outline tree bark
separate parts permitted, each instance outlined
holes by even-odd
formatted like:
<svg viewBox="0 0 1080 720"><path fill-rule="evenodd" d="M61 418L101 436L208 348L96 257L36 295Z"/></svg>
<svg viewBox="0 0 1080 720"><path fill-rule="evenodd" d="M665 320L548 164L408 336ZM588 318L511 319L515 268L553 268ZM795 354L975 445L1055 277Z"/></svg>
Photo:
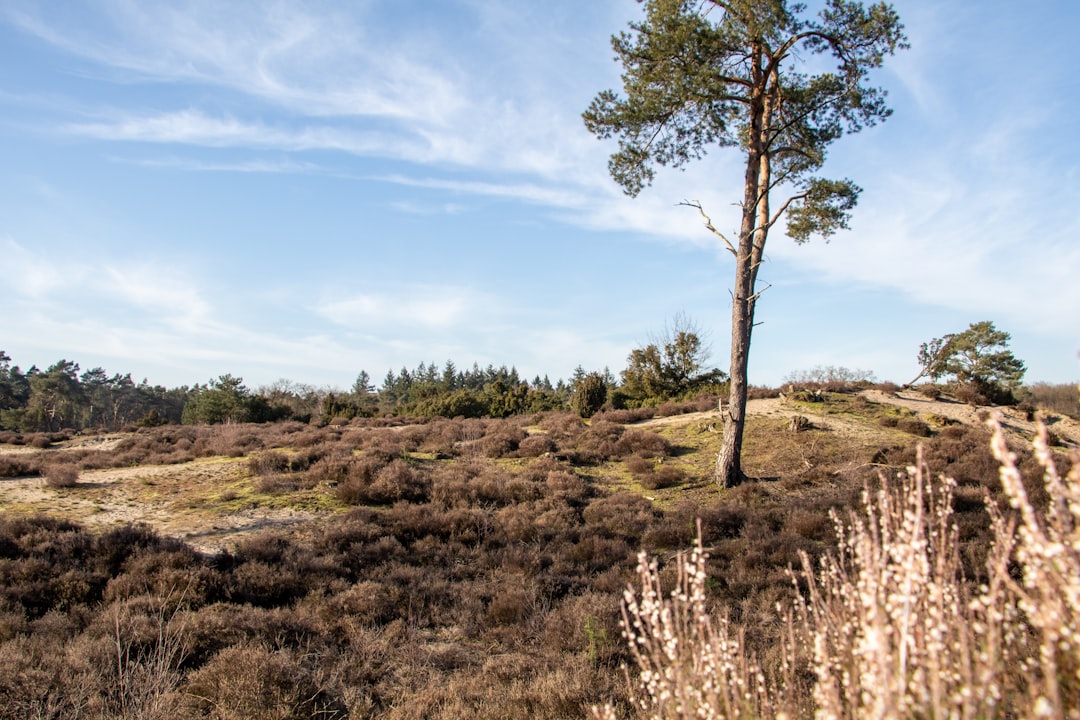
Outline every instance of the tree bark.
<svg viewBox="0 0 1080 720"><path fill-rule="evenodd" d="M761 212L768 213L768 204L762 205L768 190L768 156L764 142L768 100L766 95L767 77L762 66L763 47L755 43L753 50L753 89L751 95L751 129L748 145L742 212L733 296L729 399L721 449L716 462L715 480L723 488L734 487L746 479L741 466L741 452L743 443L748 386L748 365L756 297L754 288L763 250L766 225L759 222Z"/></svg>

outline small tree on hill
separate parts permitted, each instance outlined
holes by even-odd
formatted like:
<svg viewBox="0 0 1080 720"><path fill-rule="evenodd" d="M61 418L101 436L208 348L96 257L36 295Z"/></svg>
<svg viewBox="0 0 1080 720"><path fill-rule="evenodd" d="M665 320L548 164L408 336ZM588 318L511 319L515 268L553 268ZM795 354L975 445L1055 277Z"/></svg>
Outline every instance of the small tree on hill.
<svg viewBox="0 0 1080 720"><path fill-rule="evenodd" d="M920 347L919 360L923 370L916 379L925 375L936 381L946 377L972 391L979 397L995 402L1012 402L1012 391L1021 384L1027 367L1008 348L1010 334L996 329L991 321L972 323L966 331L931 340Z"/></svg>

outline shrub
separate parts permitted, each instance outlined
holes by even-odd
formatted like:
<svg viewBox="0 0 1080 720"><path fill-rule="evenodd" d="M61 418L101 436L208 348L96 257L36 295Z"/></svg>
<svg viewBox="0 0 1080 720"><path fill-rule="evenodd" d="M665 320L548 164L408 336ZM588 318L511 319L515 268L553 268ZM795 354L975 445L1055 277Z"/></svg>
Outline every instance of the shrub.
<svg viewBox="0 0 1080 720"><path fill-rule="evenodd" d="M40 469L36 461L30 461L17 456L0 455L0 478L10 478L24 476L40 475Z"/></svg>
<svg viewBox="0 0 1080 720"><path fill-rule="evenodd" d="M637 454L646 457L657 457L670 456L672 452L671 444L667 439L653 432L637 430L628 430L619 437L617 444L617 452L621 455Z"/></svg>
<svg viewBox="0 0 1080 720"><path fill-rule="evenodd" d="M919 393L931 400L938 400L942 394L941 388L937 385L930 383L925 383L917 387Z"/></svg>
<svg viewBox="0 0 1080 720"><path fill-rule="evenodd" d="M45 477L46 483L49 487L58 488L65 488L74 487L78 482L80 473L77 465L69 463L55 463L45 466Z"/></svg>
<svg viewBox="0 0 1080 720"><path fill-rule="evenodd" d="M628 424L651 418L655 416L655 408L647 407L630 409L610 409L601 411L593 416L594 421L599 420L606 422L622 424Z"/></svg>
<svg viewBox="0 0 1080 720"><path fill-rule="evenodd" d="M521 442L527 436L521 428L514 427L505 422L501 422L489 428L479 443L479 451L482 456L490 458L500 458L508 456L519 448Z"/></svg>
<svg viewBox="0 0 1080 720"><path fill-rule="evenodd" d="M608 388L603 376L598 373L589 373L579 381L570 399L571 408L582 418L591 417L603 406L606 400Z"/></svg>
<svg viewBox="0 0 1080 720"><path fill-rule="evenodd" d="M46 433L37 433L31 436L29 444L33 447L39 449L48 449L52 444L52 436Z"/></svg>
<svg viewBox="0 0 1080 720"><path fill-rule="evenodd" d="M673 465L665 464L657 467L651 475L642 482L643 486L647 489L661 489L671 487L678 485L684 481L686 477L685 471Z"/></svg>
<svg viewBox="0 0 1080 720"><path fill-rule="evenodd" d="M628 470L635 478L642 475L651 474L654 463L640 455L635 454L627 458L625 462Z"/></svg>
<svg viewBox="0 0 1080 720"><path fill-rule="evenodd" d="M546 434L528 435L520 442L516 453L518 457L539 457L546 454L554 452L557 448L555 442Z"/></svg>
<svg viewBox="0 0 1080 720"><path fill-rule="evenodd" d="M898 420L896 427L900 430L907 433L921 437L928 437L932 434L929 425L918 418L908 417L903 417Z"/></svg>
<svg viewBox="0 0 1080 720"><path fill-rule="evenodd" d="M262 476L268 476L289 471L291 464L288 456L284 453L280 451L272 450L252 456L248 461L248 468L252 474Z"/></svg>
<svg viewBox="0 0 1080 720"><path fill-rule="evenodd" d="M311 718L345 718L349 715L340 700L328 695L319 685L310 669L289 650L272 650L260 644L247 643L224 649L192 675L185 694L189 704L190 717L209 718L213 720L245 720L258 717L279 720L307 720Z"/></svg>
<svg viewBox="0 0 1080 720"><path fill-rule="evenodd" d="M625 426L612 423L594 420L592 424L577 440L572 456L574 461L579 464L594 464L621 457L630 452L624 452L618 443L625 430Z"/></svg>
<svg viewBox="0 0 1080 720"><path fill-rule="evenodd" d="M658 514L647 499L637 494L623 492L594 500L583 510L583 518L590 528L613 537L620 537L629 540L636 540L641 537L647 527L657 518Z"/></svg>
<svg viewBox="0 0 1080 720"><path fill-rule="evenodd" d="M422 502L426 501L430 490L430 481L426 474L420 471L401 459L395 459L389 462L384 458L372 455L351 460L348 464L347 477L336 487L336 494L339 500L348 504L359 504L363 503L380 505L391 504L397 501Z"/></svg>

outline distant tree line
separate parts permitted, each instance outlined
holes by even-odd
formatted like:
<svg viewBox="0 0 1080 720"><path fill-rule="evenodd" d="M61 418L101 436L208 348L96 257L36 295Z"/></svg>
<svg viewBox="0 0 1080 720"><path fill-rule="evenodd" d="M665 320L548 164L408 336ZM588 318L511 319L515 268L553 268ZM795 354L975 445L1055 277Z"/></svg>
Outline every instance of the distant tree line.
<svg viewBox="0 0 1080 720"><path fill-rule="evenodd" d="M573 410L586 417L605 407L620 409L656 405L672 400L689 399L702 392L722 390L723 372L706 367L707 352L696 332L680 326L657 341L631 351L627 367L617 379L607 368L592 373L578 366L569 380L551 381L547 375L525 380L514 367L475 364L463 370L449 359L441 367L434 362L388 372L378 389L367 372L362 370L349 390L321 388L285 380L251 391L240 378L227 373L205 383L173 388L134 382L131 375L110 374L100 367L82 371L78 363L63 359L42 371L34 366L23 372L4 351L0 351L0 429L21 432L50 432L92 430L113 431L134 425L259 423L286 420L322 423L374 416L451 417L501 417L552 410Z"/></svg>
<svg viewBox="0 0 1080 720"><path fill-rule="evenodd" d="M0 350L0 428L25 432L57 432L62 430L94 428L112 430L136 423L159 424L180 422L189 391L184 387L172 389L151 385L145 380L136 384L131 375L109 374L99 367L80 372L79 364L63 358L43 371L34 366L23 372L5 351Z"/></svg>

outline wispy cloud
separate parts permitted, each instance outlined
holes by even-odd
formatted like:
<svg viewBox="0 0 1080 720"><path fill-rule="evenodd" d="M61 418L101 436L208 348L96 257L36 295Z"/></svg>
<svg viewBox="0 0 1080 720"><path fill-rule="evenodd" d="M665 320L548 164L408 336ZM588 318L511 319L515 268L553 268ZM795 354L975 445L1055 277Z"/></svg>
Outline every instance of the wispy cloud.
<svg viewBox="0 0 1080 720"><path fill-rule="evenodd" d="M452 62L444 57L438 61L420 46L366 31L362 15L358 18L324 5L317 14L292 4L247 6L200 2L148 4L122 0L109 5L107 12L84 19L49 7L6 9L8 18L25 31L69 53L114 71L128 73L133 81L201 83L223 87L307 114L423 119L435 123L442 114L460 105Z"/></svg>
<svg viewBox="0 0 1080 720"><path fill-rule="evenodd" d="M502 183L411 177L401 175L374 176L373 180L411 187L446 190L456 193L511 199L540 205L564 208L580 208L589 201L582 194L565 188L547 187L529 183Z"/></svg>
<svg viewBox="0 0 1080 720"><path fill-rule="evenodd" d="M85 259L75 260L28 248L6 237L0 243L10 271L7 300L24 308L32 307L62 316L81 314L84 308L92 306L99 315L132 321L136 318L145 325L191 328L204 327L208 329L215 325L212 309L199 286L181 270L146 264L103 260L97 262Z"/></svg>
<svg viewBox="0 0 1080 720"><path fill-rule="evenodd" d="M337 173L315 163L286 160L282 161L257 159L248 161L228 162L219 162L193 158L172 157L155 159L147 158L132 158L113 156L109 158L115 162L151 168L173 169L196 172L223 172L279 174L305 174L336 175Z"/></svg>
<svg viewBox="0 0 1080 720"><path fill-rule="evenodd" d="M213 117L198 110L187 110L150 115L122 117L114 120L66 124L62 129L70 133L104 140L183 144L222 148L259 148L292 151L315 150L335 150L357 155L400 157L419 161L427 158L430 152L416 142L410 142L389 134L325 126L310 126L294 129L247 122L229 116Z"/></svg>
<svg viewBox="0 0 1080 720"><path fill-rule="evenodd" d="M361 332L369 332L373 329L398 326L420 327L449 333L466 321L475 322L480 315L490 317L492 307L477 291L465 287L420 285L397 288L392 292L371 292L354 294L338 299L326 299L314 308L319 315L336 324Z"/></svg>
<svg viewBox="0 0 1080 720"><path fill-rule="evenodd" d="M69 284L85 273L81 268L61 265L44 256L34 253L11 238L0 238L5 267L5 282L9 293L33 301L47 298L52 292Z"/></svg>
<svg viewBox="0 0 1080 720"><path fill-rule="evenodd" d="M516 58L512 76L496 76L490 57L471 53L443 31L414 22L393 37L369 28L364 8L349 16L328 5L309 12L297 6L237 10L239 6L186 3L178 6L117 2L104 14L85 20L92 28L44 9L8 11L8 17L22 29L90 63L90 68L127 74L121 81L177 85L212 85L269 105L274 121L248 119L263 109L232 101L229 112L212 112L200 108L118 111L109 117L64 125L65 131L116 141L189 143L209 147L243 146L295 150L327 149L426 163L446 163L465 168L521 172L577 184L602 176L603 150L580 125L579 108L565 105L565 82L553 83L558 76L574 78L571 59L548 55L542 64L553 82L538 86L537 64L523 62L513 45L533 32L520 19L509 29L505 16L498 24L508 34L502 45ZM482 27L492 14L479 5L472 9ZM585 171L581 159L591 154L599 162ZM533 53L550 49L538 41Z"/></svg>

